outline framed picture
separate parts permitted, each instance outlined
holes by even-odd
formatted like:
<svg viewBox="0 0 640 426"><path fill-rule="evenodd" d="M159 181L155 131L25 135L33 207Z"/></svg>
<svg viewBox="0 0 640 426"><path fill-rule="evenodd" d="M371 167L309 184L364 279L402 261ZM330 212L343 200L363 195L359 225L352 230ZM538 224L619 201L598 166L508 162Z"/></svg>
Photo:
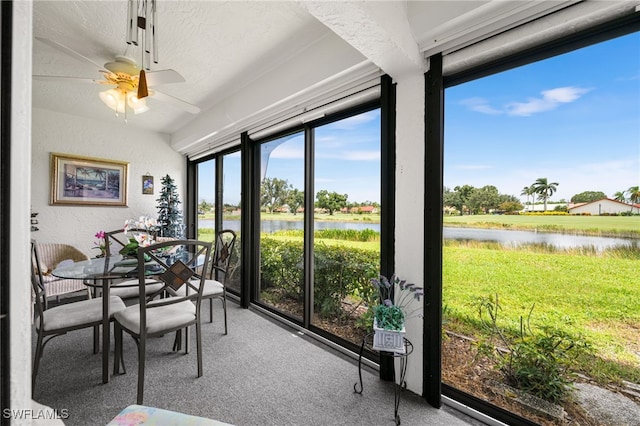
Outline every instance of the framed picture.
<svg viewBox="0 0 640 426"><path fill-rule="evenodd" d="M126 162L56 153L51 153L51 192L50 201L52 205L127 206L128 163Z"/></svg>
<svg viewBox="0 0 640 426"><path fill-rule="evenodd" d="M146 175L142 176L142 194L154 194L154 177L149 175Z"/></svg>

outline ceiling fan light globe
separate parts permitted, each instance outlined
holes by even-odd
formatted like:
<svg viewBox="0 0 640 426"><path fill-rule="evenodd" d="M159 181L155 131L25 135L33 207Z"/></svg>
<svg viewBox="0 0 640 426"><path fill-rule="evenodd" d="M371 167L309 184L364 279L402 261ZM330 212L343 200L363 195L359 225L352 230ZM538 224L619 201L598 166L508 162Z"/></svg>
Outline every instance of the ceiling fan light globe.
<svg viewBox="0 0 640 426"><path fill-rule="evenodd" d="M140 114L149 111L149 107L146 104L146 99L138 99L138 98L135 92L129 92L127 95L127 102L130 108L133 110L134 114Z"/></svg>
<svg viewBox="0 0 640 426"><path fill-rule="evenodd" d="M112 89L98 93L102 102L117 113L123 113L125 106L123 97L120 92L116 89Z"/></svg>

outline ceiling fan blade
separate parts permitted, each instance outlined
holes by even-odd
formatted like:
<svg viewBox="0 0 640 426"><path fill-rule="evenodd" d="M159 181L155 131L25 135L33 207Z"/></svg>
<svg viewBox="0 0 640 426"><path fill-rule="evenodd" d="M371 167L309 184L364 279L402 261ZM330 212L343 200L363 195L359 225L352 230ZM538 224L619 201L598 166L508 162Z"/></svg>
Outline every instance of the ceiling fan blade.
<svg viewBox="0 0 640 426"><path fill-rule="evenodd" d="M151 94L153 98L158 100L170 103L192 114L197 114L200 112L200 108L194 105L182 100L158 91L154 90Z"/></svg>
<svg viewBox="0 0 640 426"><path fill-rule="evenodd" d="M179 73L172 69L164 69L166 70L151 71L147 72L146 75L147 83L148 87L152 87L158 85L164 84L185 82L185 80Z"/></svg>
<svg viewBox="0 0 640 426"><path fill-rule="evenodd" d="M37 80L68 81L92 83L99 83L103 80L94 79L90 78L75 77L67 76L40 75L33 75L33 78Z"/></svg>
<svg viewBox="0 0 640 426"><path fill-rule="evenodd" d="M144 69L140 70L138 85L137 99L142 99L148 96L149 95L148 90L146 76Z"/></svg>
<svg viewBox="0 0 640 426"><path fill-rule="evenodd" d="M36 37L36 39L67 54L68 55L75 58L89 63L99 69L103 69L103 65L98 64L91 59L68 47L58 42L48 39L40 37Z"/></svg>

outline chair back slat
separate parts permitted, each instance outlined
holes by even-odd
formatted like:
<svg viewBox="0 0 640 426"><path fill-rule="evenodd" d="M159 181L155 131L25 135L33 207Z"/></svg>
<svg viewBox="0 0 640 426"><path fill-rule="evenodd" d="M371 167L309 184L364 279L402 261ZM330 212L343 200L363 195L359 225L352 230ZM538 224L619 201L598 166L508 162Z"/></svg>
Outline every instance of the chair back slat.
<svg viewBox="0 0 640 426"><path fill-rule="evenodd" d="M204 287L205 276L200 272L210 261L212 249L212 243L198 240L172 240L158 243L145 247L138 248L138 261L137 274L139 282L140 324L141 334L146 330L147 310L182 302L189 300L194 301L199 316L200 303ZM184 296L170 297L162 299L154 299L153 295L145 295L145 287L151 280L165 284L159 292L172 293L171 289L176 289L176 285L188 286Z"/></svg>
<svg viewBox="0 0 640 426"><path fill-rule="evenodd" d="M217 233L215 246L210 269L209 270L207 275L209 279L216 280L224 284L227 278L237 236L234 230L226 229Z"/></svg>
<svg viewBox="0 0 640 426"><path fill-rule="evenodd" d="M36 240L31 239L31 257L32 261L31 274L31 279L32 289L35 296L35 306L36 310L35 315L38 320L42 321L44 311L48 308L47 304L46 289L44 283L39 253Z"/></svg>

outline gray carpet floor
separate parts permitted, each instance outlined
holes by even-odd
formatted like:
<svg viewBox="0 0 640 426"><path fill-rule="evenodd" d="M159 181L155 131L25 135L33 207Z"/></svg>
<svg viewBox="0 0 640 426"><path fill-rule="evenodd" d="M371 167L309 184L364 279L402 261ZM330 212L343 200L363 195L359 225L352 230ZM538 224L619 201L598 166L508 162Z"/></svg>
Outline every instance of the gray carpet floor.
<svg viewBox="0 0 640 426"><path fill-rule="evenodd" d="M173 335L152 339L148 346L145 382L144 405L152 406L218 420L235 425L394 425L394 384L379 380L377 372L363 367L364 390L362 395L354 393L353 387L358 378L357 362L306 336L255 311L242 309L234 303L228 303L229 335L223 336L222 309L214 302L214 323L203 323L204 376L196 378L195 332L190 332L191 350L189 354L171 352ZM45 348L37 381L34 400L53 408L68 410L69 417L64 424L86 426L105 425L125 407L136 402L137 359L135 342L125 334L125 360L128 374L110 377L109 384L101 384L101 355L92 353L92 329L76 331L53 339ZM475 425L482 424L448 407L434 409L418 396L408 391L402 393L399 413L403 425ZM208 306L204 305L204 318L208 321Z"/></svg>

